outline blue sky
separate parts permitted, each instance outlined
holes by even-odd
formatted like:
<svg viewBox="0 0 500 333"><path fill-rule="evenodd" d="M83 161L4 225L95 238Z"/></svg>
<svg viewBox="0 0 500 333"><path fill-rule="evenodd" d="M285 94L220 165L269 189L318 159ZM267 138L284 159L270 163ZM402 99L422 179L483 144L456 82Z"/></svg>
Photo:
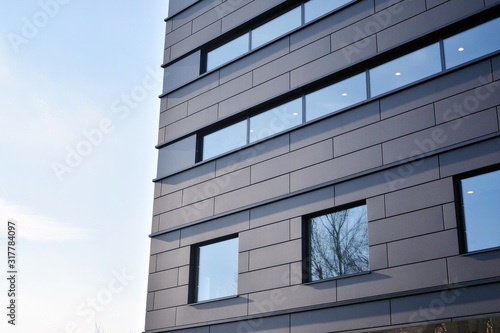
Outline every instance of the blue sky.
<svg viewBox="0 0 500 333"><path fill-rule="evenodd" d="M17 247L18 285L16 326L7 325L5 305L8 301L6 278L0 279L1 322L0 331L52 333L73 332L93 332L96 324L106 333L143 332L144 322L153 191L157 154L155 150L162 76L161 66L164 37L164 19L167 15L168 0L136 1L26 0L17 2L3 1L0 5L0 92L0 257L2 276L6 275L7 219L15 220L17 224Z"/></svg>

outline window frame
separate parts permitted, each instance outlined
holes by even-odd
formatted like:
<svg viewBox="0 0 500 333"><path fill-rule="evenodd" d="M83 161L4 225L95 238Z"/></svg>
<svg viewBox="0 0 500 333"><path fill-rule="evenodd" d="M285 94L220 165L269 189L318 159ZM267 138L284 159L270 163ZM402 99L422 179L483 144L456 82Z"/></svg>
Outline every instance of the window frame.
<svg viewBox="0 0 500 333"><path fill-rule="evenodd" d="M369 250L368 225L368 206L365 199L362 201L358 201L343 205L334 207L302 216L302 283L317 283L345 278L370 273ZM322 279L313 280L310 267L311 267L311 261L310 257L311 249L311 230L310 225L311 219L329 214L351 209L355 208L365 206L366 210L366 249L368 256L368 265L367 270L358 272L333 276Z"/></svg>
<svg viewBox="0 0 500 333"><path fill-rule="evenodd" d="M500 250L500 246L483 248L469 251L467 241L467 233L465 213L465 206L464 199L462 195L462 180L491 173L491 172L500 171L500 164L495 164L490 166L462 173L454 176L454 186L455 208L457 224L457 229L459 244L459 248L460 254L465 255Z"/></svg>
<svg viewBox="0 0 500 333"><path fill-rule="evenodd" d="M188 289L188 304L197 304L211 302L224 299L230 298L234 298L239 296L238 290L239 288L238 282L239 278L239 234L232 234L229 235L209 240L194 244L193 243L190 247L189 280ZM238 241L238 247L236 269L238 278L237 283L237 289L235 294L202 300L198 300L199 269L200 261L200 248L206 246L215 244L230 240L237 239Z"/></svg>

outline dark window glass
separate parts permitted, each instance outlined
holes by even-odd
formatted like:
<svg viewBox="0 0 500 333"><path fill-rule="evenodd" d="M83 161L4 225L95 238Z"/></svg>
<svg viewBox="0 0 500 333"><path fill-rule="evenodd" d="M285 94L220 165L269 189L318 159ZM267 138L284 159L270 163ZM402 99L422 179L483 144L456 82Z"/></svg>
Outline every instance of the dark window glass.
<svg viewBox="0 0 500 333"><path fill-rule="evenodd" d="M366 73L362 73L322 89L306 95L306 121L308 121L336 111L367 99L366 86Z"/></svg>
<svg viewBox="0 0 500 333"><path fill-rule="evenodd" d="M247 121L244 120L224 128L208 135L204 136L203 141L203 160L216 156L247 144Z"/></svg>
<svg viewBox="0 0 500 333"><path fill-rule="evenodd" d="M465 228L465 235L467 251L475 251L500 246L500 170L495 171L467 178L461 179L461 192L463 207L463 213Z"/></svg>
<svg viewBox="0 0 500 333"><path fill-rule="evenodd" d="M300 26L301 24L301 9L302 8L298 7L253 30L252 31L252 49L256 48Z"/></svg>
<svg viewBox="0 0 500 333"><path fill-rule="evenodd" d="M249 51L249 32L211 51L207 55L207 71L211 70Z"/></svg>
<svg viewBox="0 0 500 333"><path fill-rule="evenodd" d="M441 65L440 46L436 43L413 52L374 68L369 71L370 75L370 80L371 96L376 96L419 80L439 72L442 70Z"/></svg>
<svg viewBox="0 0 500 333"><path fill-rule="evenodd" d="M302 123L302 99L299 98L250 118L250 143L298 125Z"/></svg>
<svg viewBox="0 0 500 333"><path fill-rule="evenodd" d="M500 18L498 18L453 36L444 40L444 49L446 68L450 68L482 56L500 50Z"/></svg>
<svg viewBox="0 0 500 333"><path fill-rule="evenodd" d="M337 211L315 217L308 219L308 256L306 259L307 268L309 273L309 281L315 281L345 275L368 271L369 267L368 254L367 216L366 205Z"/></svg>
<svg viewBox="0 0 500 333"><path fill-rule="evenodd" d="M212 299L230 296L237 295L238 279L238 238L231 239L197 247L197 260L198 264L196 272L196 302L204 301Z"/></svg>
<svg viewBox="0 0 500 333"><path fill-rule="evenodd" d="M200 70L201 52L199 51L184 58L165 68L164 73L164 78L163 93L167 93L197 78L200 74Z"/></svg>
<svg viewBox="0 0 500 333"><path fill-rule="evenodd" d="M305 24L345 4L352 0L312 0L304 3L305 19Z"/></svg>
<svg viewBox="0 0 500 333"><path fill-rule="evenodd" d="M157 177L161 177L190 166L195 163L196 141L196 136L194 135L159 149Z"/></svg>

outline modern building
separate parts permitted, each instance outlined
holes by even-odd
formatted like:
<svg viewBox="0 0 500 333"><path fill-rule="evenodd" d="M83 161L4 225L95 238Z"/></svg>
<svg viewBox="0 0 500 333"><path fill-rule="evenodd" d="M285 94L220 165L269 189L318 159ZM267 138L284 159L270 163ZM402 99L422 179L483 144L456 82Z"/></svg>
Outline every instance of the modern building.
<svg viewBox="0 0 500 333"><path fill-rule="evenodd" d="M500 0L170 0L164 56L165 80L160 109L158 173L155 186L145 332L213 333L234 332L290 333L357 332L500 333Z"/></svg>

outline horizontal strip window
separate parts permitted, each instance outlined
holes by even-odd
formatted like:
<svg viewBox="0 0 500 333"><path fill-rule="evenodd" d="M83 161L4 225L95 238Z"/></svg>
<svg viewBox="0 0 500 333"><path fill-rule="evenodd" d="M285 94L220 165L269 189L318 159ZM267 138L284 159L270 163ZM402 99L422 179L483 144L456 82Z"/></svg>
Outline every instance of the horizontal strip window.
<svg viewBox="0 0 500 333"><path fill-rule="evenodd" d="M275 39L280 37L301 26L319 17L339 8L353 0L310 0L298 6L275 18L215 48L203 52L198 50L169 65L164 68L164 77L163 94L166 94L196 79L202 73L209 71L233 60Z"/></svg>
<svg viewBox="0 0 500 333"><path fill-rule="evenodd" d="M210 50L206 53L206 63L205 70L209 71L226 63L287 33L321 16L339 8L353 0L310 0L301 5L246 33L214 49Z"/></svg>
<svg viewBox="0 0 500 333"><path fill-rule="evenodd" d="M349 107L385 93L398 89L446 70L500 50L500 37L496 36L500 28L500 17L490 21L436 43L417 50L321 89L315 91L256 115L251 116L207 134L198 134L198 140L193 139L194 135L188 138L167 146L160 149L160 158L164 149L169 150L169 156L176 152L182 155L178 158L172 157L175 167L169 166L168 170L181 169L176 161L183 161L184 168L200 161L215 157L278 133L283 132L302 124L324 116L330 115ZM476 49L458 60L455 52L463 52L472 46L468 42L472 40L477 40ZM158 175L165 174L159 163ZM196 140L200 148L200 153L196 155ZM487 42L482 42L486 33L489 37Z"/></svg>

